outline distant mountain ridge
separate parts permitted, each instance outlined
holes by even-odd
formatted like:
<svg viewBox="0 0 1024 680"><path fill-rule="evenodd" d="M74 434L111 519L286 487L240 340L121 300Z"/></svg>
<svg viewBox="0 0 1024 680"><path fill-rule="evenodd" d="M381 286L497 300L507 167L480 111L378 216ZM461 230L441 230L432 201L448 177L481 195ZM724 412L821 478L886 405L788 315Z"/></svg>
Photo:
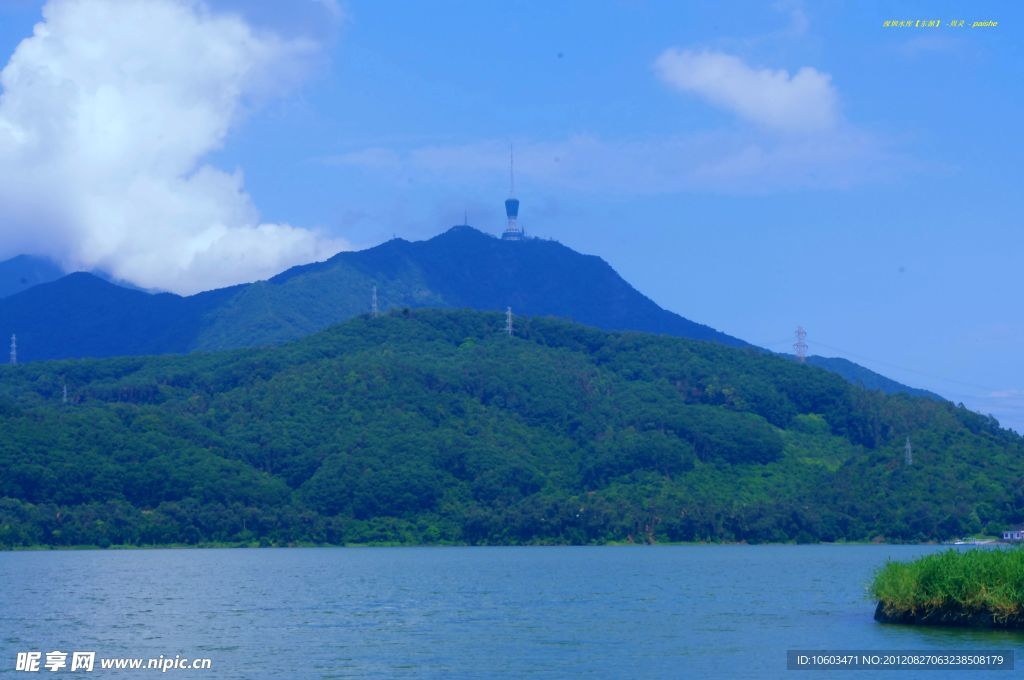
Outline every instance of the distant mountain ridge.
<svg viewBox="0 0 1024 680"><path fill-rule="evenodd" d="M232 289L222 289L186 298L168 293L152 294L119 286L88 273L78 272L33 288L0 301L0 327L5 338L14 333L18 334L19 357L22 362L48 359L184 353L192 350L196 329L201 327L203 316L232 293Z"/></svg>
<svg viewBox="0 0 1024 680"><path fill-rule="evenodd" d="M373 287L377 287L381 308L423 307L501 309L511 305L517 315L555 315L609 330L637 330L717 342L741 348L748 343L660 308L628 284L602 258L580 254L556 242L534 239L510 244L463 225L428 240L414 243L397 238L368 250L340 253L324 262L294 267L268 280L183 297L167 293L153 295L120 287L88 274L77 273L0 300L0 334L17 333L24 360L172 353L272 344L294 339L368 311Z"/></svg>
<svg viewBox="0 0 1024 680"><path fill-rule="evenodd" d="M58 264L49 259L30 255L20 255L0 263L0 299L29 289L37 285L56 280L64 276L64 272Z"/></svg>
<svg viewBox="0 0 1024 680"><path fill-rule="evenodd" d="M918 388L909 387L872 371L846 359L834 357L808 356L807 363L840 375L852 383L868 389L878 390L888 394L902 393L942 401L946 400L934 392Z"/></svg>
<svg viewBox="0 0 1024 680"><path fill-rule="evenodd" d="M293 267L265 281L239 285L184 297L166 293L152 294L119 286L90 274L78 273L37 285L0 300L0 338L17 333L21 361L70 358L181 353L268 345L296 339L369 311L372 291L376 286L380 309L432 307L501 310L511 306L516 315L561 317L606 330L633 330L713 342L734 347L752 347L749 343L663 309L624 280L601 257L581 254L555 241L533 239L509 243L462 224L423 242L394 239L367 250L340 253L325 261ZM823 360L828 368L854 382L890 393L916 391L847 361Z"/></svg>
<svg viewBox="0 0 1024 680"><path fill-rule="evenodd" d="M32 255L19 255L0 263L0 299L22 292L39 285L55 281L67 275L62 267L55 261L47 257ZM123 288L153 293L161 292L154 290L146 291L102 270L92 270L89 274Z"/></svg>

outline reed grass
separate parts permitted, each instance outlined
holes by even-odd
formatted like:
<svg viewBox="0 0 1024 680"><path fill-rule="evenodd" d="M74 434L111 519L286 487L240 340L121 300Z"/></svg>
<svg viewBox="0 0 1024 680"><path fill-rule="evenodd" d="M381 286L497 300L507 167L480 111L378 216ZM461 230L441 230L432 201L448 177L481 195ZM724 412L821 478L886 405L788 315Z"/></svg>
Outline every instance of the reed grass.
<svg viewBox="0 0 1024 680"><path fill-rule="evenodd" d="M926 556L910 562L888 562L877 571L869 592L888 609L909 612L916 612L953 607L967 613L988 612L999 618L1024 615L1024 548L1016 547L1005 549L974 549L966 551L951 550Z"/></svg>

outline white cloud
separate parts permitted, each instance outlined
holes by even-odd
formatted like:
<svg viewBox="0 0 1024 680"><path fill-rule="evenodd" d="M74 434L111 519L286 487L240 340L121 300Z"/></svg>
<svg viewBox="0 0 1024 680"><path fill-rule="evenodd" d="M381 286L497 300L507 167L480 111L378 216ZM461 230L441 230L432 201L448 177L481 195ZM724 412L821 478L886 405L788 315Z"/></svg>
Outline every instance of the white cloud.
<svg viewBox="0 0 1024 680"><path fill-rule="evenodd" d="M884 182L915 167L910 161L893 152L870 134L842 126L824 137L798 138L789 136L767 139L740 131L720 131L638 139L609 140L590 135L578 135L555 141L516 141L516 177L543 186L613 196L651 195L690 191L707 191L735 194L754 194L793 190L844 188L872 182ZM460 145L414 147L404 151L374 147L331 156L324 162L384 176L384 180L394 185L411 177L415 182L464 185L490 180L499 183L507 181L508 144L506 140L488 140Z"/></svg>
<svg viewBox="0 0 1024 680"><path fill-rule="evenodd" d="M0 256L26 251L53 256L72 268L101 268L139 285L185 293L265 277L295 264L331 255L346 244L288 224L263 224L244 187L241 172L228 173L203 162L206 155L222 146L228 131L249 104L277 93L295 79L299 62L313 50L311 44L256 32L240 16L212 14L202 3L183 0L52 0L43 8L43 20L15 51L0 76Z"/></svg>
<svg viewBox="0 0 1024 680"><path fill-rule="evenodd" d="M402 161L400 155L393 150L381 147L369 147L363 149L347 152L323 159L328 165L346 165L366 167L370 168L395 170L401 167Z"/></svg>
<svg viewBox="0 0 1024 680"><path fill-rule="evenodd" d="M984 394L974 395L966 395L962 397L966 406L980 413L993 415L1000 423L1002 427L1010 428L1020 433L1024 433L1024 390L1009 388L1010 389L992 390Z"/></svg>
<svg viewBox="0 0 1024 680"><path fill-rule="evenodd" d="M992 399L1007 399L1014 400L1019 404L1024 405L1024 390L1008 389L991 391L987 396Z"/></svg>
<svg viewBox="0 0 1024 680"><path fill-rule="evenodd" d="M736 56L716 51L694 51L669 48L657 58L654 65L657 75L672 87L701 97L714 105L728 109L741 117L767 128L787 132L817 132L834 128L839 122L838 95L829 75L805 66L791 76L787 71L752 67Z"/></svg>
<svg viewBox="0 0 1024 680"><path fill-rule="evenodd" d="M833 189L892 180L904 173L921 170L920 166L875 136L843 121L838 112L838 95L829 75L805 66L792 76L784 70L753 69L738 58L722 52L668 49L655 60L655 73L674 87L698 95L759 125L736 128L612 140L582 133L559 140L516 142L518 174L544 185L607 195L644 195L694 191L753 194L812 189ZM507 161L507 140L483 140L464 144L407 146L403 149L377 146L343 152L323 159L325 163L382 174L392 181L466 184L504 175ZM793 32L807 30L807 19L798 1L777 2L776 7L791 14Z"/></svg>

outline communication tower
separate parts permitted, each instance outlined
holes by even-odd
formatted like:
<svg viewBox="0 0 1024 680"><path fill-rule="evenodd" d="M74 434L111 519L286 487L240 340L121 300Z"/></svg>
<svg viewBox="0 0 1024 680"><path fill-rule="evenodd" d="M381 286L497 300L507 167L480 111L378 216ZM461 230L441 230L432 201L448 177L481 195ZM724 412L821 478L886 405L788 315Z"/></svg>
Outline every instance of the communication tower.
<svg viewBox="0 0 1024 680"><path fill-rule="evenodd" d="M372 296L372 317L377 318L379 315L379 307L378 302L377 287L373 285Z"/></svg>
<svg viewBox="0 0 1024 680"><path fill-rule="evenodd" d="M11 338L10 349L10 365L17 365L17 352L16 335L12 334Z"/></svg>
<svg viewBox="0 0 1024 680"><path fill-rule="evenodd" d="M506 324L505 331L507 335L512 336L513 334L513 317L511 307L509 306L506 311Z"/></svg>
<svg viewBox="0 0 1024 680"><path fill-rule="evenodd" d="M516 241L523 240L525 236L524 231L518 226L517 222L519 206L519 200L515 197L514 176L514 156L512 147L510 145L510 192L509 197L505 202L505 206L507 218L507 225L505 230L502 235L502 240L512 240Z"/></svg>

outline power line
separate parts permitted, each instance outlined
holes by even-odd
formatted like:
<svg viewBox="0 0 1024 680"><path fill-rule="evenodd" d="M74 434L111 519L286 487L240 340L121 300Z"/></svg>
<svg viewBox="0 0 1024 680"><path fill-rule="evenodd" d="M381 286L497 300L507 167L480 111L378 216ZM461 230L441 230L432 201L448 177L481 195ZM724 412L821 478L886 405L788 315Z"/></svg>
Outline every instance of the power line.
<svg viewBox="0 0 1024 680"><path fill-rule="evenodd" d="M952 383L987 392L998 392L1004 389L979 384L942 376L867 356L833 345L823 342L815 336L815 344L832 350L862 361L903 371L946 383ZM786 338L782 338L769 342L762 342L756 343L759 347L770 348L785 344L789 344L792 340L792 336ZM959 392L943 389L944 394L958 398L978 399L980 394ZM988 395L980 395L983 399Z"/></svg>

